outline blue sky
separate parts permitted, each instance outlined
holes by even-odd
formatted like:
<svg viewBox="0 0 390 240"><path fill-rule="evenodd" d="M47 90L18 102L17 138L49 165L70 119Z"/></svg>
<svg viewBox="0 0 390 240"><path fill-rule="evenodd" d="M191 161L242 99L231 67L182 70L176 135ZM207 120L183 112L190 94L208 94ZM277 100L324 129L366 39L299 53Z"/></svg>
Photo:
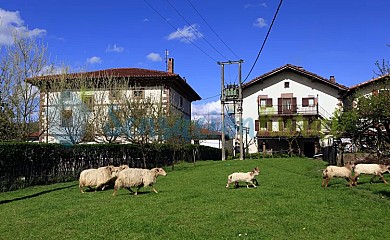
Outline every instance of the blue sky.
<svg viewBox="0 0 390 240"><path fill-rule="evenodd" d="M214 112L219 108L218 97L208 98L220 94L220 81L221 71L217 61L223 61L243 59L242 72L243 80L247 77L270 25L280 0L213 0L115 0L111 1L67 0L0 0L0 44L8 44L11 32L15 29L42 36L48 45L51 60L59 64L64 63L74 69L81 68L89 70L130 67L165 70L164 52L167 48L171 57L175 58L175 72L186 78L188 82L204 100L193 103L194 110ZM326 78L334 74L338 83L349 86L371 79L374 75L375 61L390 60L390 19L388 15L390 8L390 1L386 0L363 1L349 0L330 0L324 1L302 0L284 0L266 45L253 71L248 77L248 81L264 73L288 63L301 66L308 70ZM237 64L225 68L226 83L233 83L237 81ZM177 33L178 28L183 34Z"/></svg>

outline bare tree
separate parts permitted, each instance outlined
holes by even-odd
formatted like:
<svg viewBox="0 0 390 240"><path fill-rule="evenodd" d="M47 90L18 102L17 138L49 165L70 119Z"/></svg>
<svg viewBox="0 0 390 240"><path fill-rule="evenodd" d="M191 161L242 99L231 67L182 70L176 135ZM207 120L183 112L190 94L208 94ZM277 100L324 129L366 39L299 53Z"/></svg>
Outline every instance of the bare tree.
<svg viewBox="0 0 390 240"><path fill-rule="evenodd" d="M14 44L5 46L0 53L0 75L1 81L0 88L2 105L6 111L3 111L4 117L9 119L8 123L17 126L10 129L12 133L6 134L11 138L7 140L26 140L31 132L27 124L38 121L39 95L38 89L25 81L25 79L42 75L53 69L49 64L46 45L39 39L20 33L15 33L13 43Z"/></svg>

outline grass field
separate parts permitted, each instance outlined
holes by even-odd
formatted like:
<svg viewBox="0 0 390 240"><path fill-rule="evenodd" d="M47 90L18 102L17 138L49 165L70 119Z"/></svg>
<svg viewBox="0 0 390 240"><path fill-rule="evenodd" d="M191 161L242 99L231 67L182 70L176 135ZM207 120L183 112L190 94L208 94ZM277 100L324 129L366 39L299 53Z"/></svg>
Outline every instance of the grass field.
<svg viewBox="0 0 390 240"><path fill-rule="evenodd" d="M362 177L358 187L349 188L345 179L332 179L327 190L321 187L321 170L327 164L318 160L298 158L277 159L214 161L197 162L195 166L186 162L176 165L174 171L166 167L167 177L160 176L155 186L159 193L152 192L150 188L143 188L138 196L130 195L128 191L123 189L113 198L111 189L105 191L80 193L76 182L35 187L12 192L0 193L0 239L385 239L389 237L390 221L390 186L377 181L370 185L370 176ZM247 189L242 183L240 188L225 188L228 175L235 171L248 171L258 165L262 171L258 177L259 187ZM387 173L385 178L390 180Z"/></svg>

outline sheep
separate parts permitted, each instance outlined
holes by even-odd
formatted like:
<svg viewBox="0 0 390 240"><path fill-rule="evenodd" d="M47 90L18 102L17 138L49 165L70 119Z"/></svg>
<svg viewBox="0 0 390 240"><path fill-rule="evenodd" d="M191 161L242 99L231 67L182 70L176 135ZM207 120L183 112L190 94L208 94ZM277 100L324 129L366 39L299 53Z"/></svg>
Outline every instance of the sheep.
<svg viewBox="0 0 390 240"><path fill-rule="evenodd" d="M102 167L95 169L88 169L84 170L80 173L79 184L80 192L84 194L83 187L89 187L90 189L94 186L96 186L95 191L100 188L104 190L106 186L111 185L116 178L118 173L122 170L128 168L128 166L127 165L123 165L119 167L115 167L111 165L109 166Z"/></svg>
<svg viewBox="0 0 390 240"><path fill-rule="evenodd" d="M129 168L120 172L115 182L113 197L120 188L125 188L135 195L137 195L140 188L143 187L151 186L153 191L156 193L158 193L156 189L152 186L156 181L156 180L159 175L166 176L167 174L163 168L144 169L138 168ZM135 193L130 187L137 187Z"/></svg>
<svg viewBox="0 0 390 240"><path fill-rule="evenodd" d="M352 172L354 165L353 163L349 162L342 167L335 166L331 166L325 167L327 168L323 170L323 174L322 187L327 187L330 180L331 179L334 177L345 178L347 181L349 178L349 186L352 187L353 179Z"/></svg>
<svg viewBox="0 0 390 240"><path fill-rule="evenodd" d="M230 188L229 187L232 182L234 182L236 187L238 187L238 182L241 181L245 181L247 185L247 188L249 188L248 182L249 183L254 187L258 187L252 182L254 181L256 176L259 175L260 169L257 167L252 170L252 171L244 173L245 172L237 172L233 173L228 176L228 181L226 185L226 188ZM256 181L257 183L257 180Z"/></svg>
<svg viewBox="0 0 390 240"><path fill-rule="evenodd" d="M390 165L378 164L358 164L355 167L354 172L355 174L354 179L354 183L355 187L357 184L358 176L361 174L367 174L374 175L371 179L371 183L373 180L376 176L380 176L384 183L387 184L389 183L387 182L382 174L388 172L390 173Z"/></svg>

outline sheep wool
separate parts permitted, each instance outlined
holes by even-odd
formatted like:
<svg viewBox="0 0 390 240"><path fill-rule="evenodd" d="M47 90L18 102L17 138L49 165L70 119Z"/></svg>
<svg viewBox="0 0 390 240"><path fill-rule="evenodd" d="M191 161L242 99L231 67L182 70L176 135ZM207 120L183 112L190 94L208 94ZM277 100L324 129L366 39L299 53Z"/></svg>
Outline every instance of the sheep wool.
<svg viewBox="0 0 390 240"><path fill-rule="evenodd" d="M96 187L95 191L96 190L100 188L104 189L109 182L113 180L111 179L116 177L115 167L113 166L104 166L106 167L101 167L97 169L88 169L84 170L80 173L79 184L80 192L84 194L83 187L90 187L88 188Z"/></svg>
<svg viewBox="0 0 390 240"><path fill-rule="evenodd" d="M161 175L166 176L167 174L164 169L160 168L147 169L135 168L129 168L120 172L117 179L116 178L113 195L114 197L116 193L120 188L125 188L136 195L137 195L140 188L150 186L155 193L158 193L156 189L153 186L156 182L157 177ZM132 191L131 187L137 187L135 192Z"/></svg>
<svg viewBox="0 0 390 240"><path fill-rule="evenodd" d="M358 164L355 166L354 173L355 171L354 181L354 185L357 185L358 176L361 174L375 175L371 178L370 182L372 182L375 177L378 176L380 177L385 184L388 184L383 175L383 173L389 172L390 174L390 165L378 164Z"/></svg>
<svg viewBox="0 0 390 240"><path fill-rule="evenodd" d="M333 177L344 178L348 180L349 180L349 185L351 188L353 181L352 170L354 166L351 162L349 162L342 167L334 166L329 166L325 169L323 171L322 187L327 187L329 182Z"/></svg>
<svg viewBox="0 0 390 240"><path fill-rule="evenodd" d="M248 189L249 187L248 183L250 183L253 187L257 187L253 182L253 181L257 175L259 175L260 169L257 167L252 170L253 171L247 172L237 172L233 173L228 176L228 181L226 185L226 188L230 188L229 187L232 182L235 182L236 187L237 186L239 181L243 181L246 182L247 186Z"/></svg>

